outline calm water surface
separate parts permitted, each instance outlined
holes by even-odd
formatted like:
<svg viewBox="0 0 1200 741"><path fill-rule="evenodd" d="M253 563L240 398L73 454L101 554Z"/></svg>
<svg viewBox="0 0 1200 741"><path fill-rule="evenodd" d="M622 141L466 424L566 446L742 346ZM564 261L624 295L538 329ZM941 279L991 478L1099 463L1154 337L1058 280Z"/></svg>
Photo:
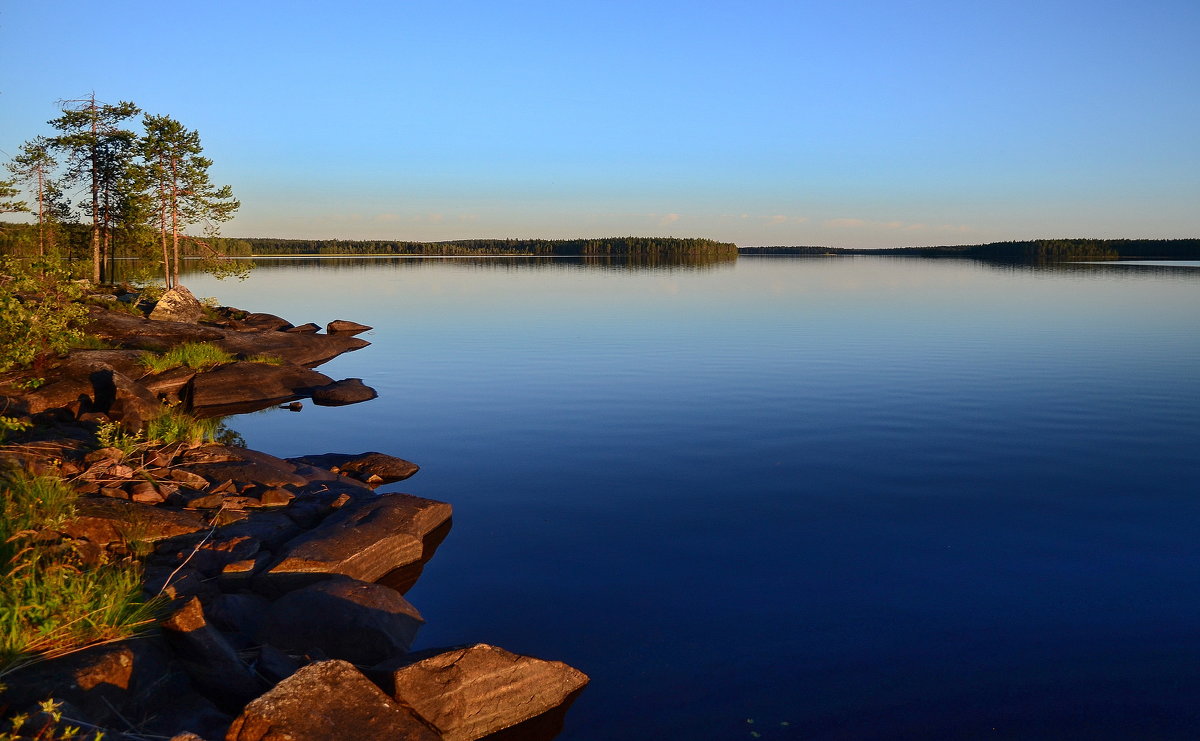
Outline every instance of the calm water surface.
<svg viewBox="0 0 1200 741"><path fill-rule="evenodd" d="M371 346L322 367L329 376L363 378L382 398L358 406L246 415L233 422L251 446L281 455L379 450L415 460L424 470L390 489L453 502L455 527L409 598L427 618L418 647L482 641L576 665L593 681L571 712L563 739L1194 738L1200 736L1200 337L1200 270L1166 265L1081 265L1034 269L949 260L743 257L735 263L701 268L621 269L561 259L266 260L245 284L191 278L195 293L302 322L347 318L373 325Z"/></svg>

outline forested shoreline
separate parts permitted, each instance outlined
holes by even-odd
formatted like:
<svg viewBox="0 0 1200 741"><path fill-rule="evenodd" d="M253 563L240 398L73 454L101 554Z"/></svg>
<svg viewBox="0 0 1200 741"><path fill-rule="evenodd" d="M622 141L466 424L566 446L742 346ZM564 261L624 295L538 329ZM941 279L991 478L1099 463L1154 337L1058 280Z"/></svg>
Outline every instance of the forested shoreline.
<svg viewBox="0 0 1200 741"><path fill-rule="evenodd" d="M891 248L874 249L809 246L778 246L741 248L740 255L799 255L816 256L855 255L889 255L931 257L957 257L1017 261L1045 261L1091 259L1200 259L1200 239L1048 239L1000 242L972 245Z"/></svg>
<svg viewBox="0 0 1200 741"><path fill-rule="evenodd" d="M971 245L883 248L846 248L819 246L768 246L739 248L731 243L701 238L621 237L586 239L475 239L432 242L392 240L292 239L257 237L209 237L208 243L215 252L232 257L314 256L318 255L371 256L403 255L412 256L582 256L644 258L681 257L727 261L741 255L788 255L803 256L884 255L934 258L947 257L1036 262L1088 259L1200 259L1200 239L1049 239L999 242ZM37 254L39 225L0 221L0 254L14 256ZM68 259L86 260L91 248L91 227L85 223L57 224L57 242L62 255Z"/></svg>

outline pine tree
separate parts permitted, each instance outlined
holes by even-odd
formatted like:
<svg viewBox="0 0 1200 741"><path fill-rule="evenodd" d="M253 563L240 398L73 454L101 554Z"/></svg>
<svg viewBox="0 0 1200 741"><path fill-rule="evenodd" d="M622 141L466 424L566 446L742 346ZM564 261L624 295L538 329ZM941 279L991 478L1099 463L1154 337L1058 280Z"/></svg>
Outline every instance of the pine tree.
<svg viewBox="0 0 1200 741"><path fill-rule="evenodd" d="M94 93L86 99L62 102L62 116L48 122L62 133L50 139L50 144L67 155L67 179L71 182L88 183L91 197L84 205L90 209L92 225L92 281L98 284L103 280L105 267L111 251L111 232L116 213L112 206L120 189L136 140L135 133L119 126L121 122L137 114L140 109L131 102L123 101L115 105L97 103Z"/></svg>
<svg viewBox="0 0 1200 741"><path fill-rule="evenodd" d="M0 180L0 213L11 213L24 212L29 210L26 202L15 200L20 192L15 186L15 181L10 181Z"/></svg>
<svg viewBox="0 0 1200 741"><path fill-rule="evenodd" d="M165 282L168 288L178 285L181 249L181 241L190 241L216 254L209 244L184 232L188 226L205 225L209 235L216 236L215 223L229 220L240 205L234 197L230 186L215 187L209 180L208 169L213 161L202 156L199 134L184 127L172 117L146 114L143 121L145 130L140 149L142 159L139 180L154 208L163 260Z"/></svg>
<svg viewBox="0 0 1200 741"><path fill-rule="evenodd" d="M50 141L44 137L38 137L23 144L20 152L7 166L20 182L24 182L36 196L36 214L38 229L38 255L45 257L48 243L47 225L53 217L52 200L57 189L52 180L53 173L59 164L50 152Z"/></svg>

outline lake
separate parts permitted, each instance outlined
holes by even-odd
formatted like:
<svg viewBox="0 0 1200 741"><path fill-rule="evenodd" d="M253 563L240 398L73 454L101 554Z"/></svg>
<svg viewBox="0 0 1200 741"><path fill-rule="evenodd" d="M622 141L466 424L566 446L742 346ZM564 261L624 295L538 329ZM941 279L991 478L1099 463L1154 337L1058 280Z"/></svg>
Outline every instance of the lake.
<svg viewBox="0 0 1200 741"><path fill-rule="evenodd" d="M245 283L189 277L193 292L299 323L346 318L374 325L369 346L320 368L333 378L362 377L381 397L357 406L261 412L232 419L251 447L280 455L378 450L416 461L423 471L387 489L448 501L455 507L453 530L408 597L427 619L416 648L476 642L570 663L593 679L570 713L561 739L864 739L1197 738L1200 734L1200 275L1195 263L1008 266L953 259L744 257L728 263L641 267L564 258L263 260Z"/></svg>

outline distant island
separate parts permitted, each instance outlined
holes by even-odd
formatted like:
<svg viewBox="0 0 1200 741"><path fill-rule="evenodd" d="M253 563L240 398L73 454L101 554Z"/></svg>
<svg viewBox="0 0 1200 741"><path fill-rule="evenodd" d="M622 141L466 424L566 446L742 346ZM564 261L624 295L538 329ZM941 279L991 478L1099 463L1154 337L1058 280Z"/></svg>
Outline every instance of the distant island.
<svg viewBox="0 0 1200 741"><path fill-rule="evenodd" d="M1167 240L1145 239L1048 239L1000 242L971 245L891 248L874 249L809 246L778 246L741 248L739 252L744 255L787 255L810 256L843 255L890 255L928 257L953 257L1016 261L1049 261L1091 259L1200 259L1200 239L1175 239Z"/></svg>

